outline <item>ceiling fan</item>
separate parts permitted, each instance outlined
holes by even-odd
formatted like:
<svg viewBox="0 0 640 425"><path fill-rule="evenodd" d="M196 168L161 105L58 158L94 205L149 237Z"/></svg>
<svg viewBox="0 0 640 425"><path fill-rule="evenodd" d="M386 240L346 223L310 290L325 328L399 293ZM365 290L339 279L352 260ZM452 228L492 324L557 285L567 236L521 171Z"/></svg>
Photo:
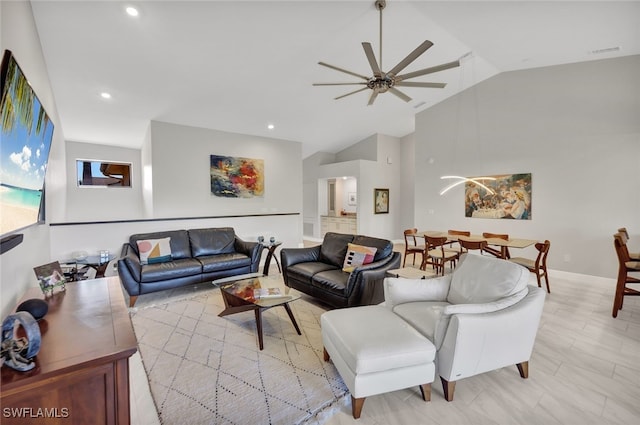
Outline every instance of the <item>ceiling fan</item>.
<svg viewBox="0 0 640 425"><path fill-rule="evenodd" d="M380 15L380 43L379 62L377 61L371 44L367 42L362 43L367 58L373 72L373 76L369 77L322 62L318 62L318 64L362 79L362 82L337 83L314 83L313 86L356 85L364 85L365 87L334 98L337 100L368 89L372 90L368 105L372 105L379 93L383 93L388 91L406 102L412 101L410 97L395 87L403 87L443 88L447 85L443 83L421 82L407 82L408 79L441 71L460 66L459 60L404 74L397 75L433 45L432 41L426 40L388 72L382 72L382 12L386 5L386 0L376 0L374 4Z"/></svg>

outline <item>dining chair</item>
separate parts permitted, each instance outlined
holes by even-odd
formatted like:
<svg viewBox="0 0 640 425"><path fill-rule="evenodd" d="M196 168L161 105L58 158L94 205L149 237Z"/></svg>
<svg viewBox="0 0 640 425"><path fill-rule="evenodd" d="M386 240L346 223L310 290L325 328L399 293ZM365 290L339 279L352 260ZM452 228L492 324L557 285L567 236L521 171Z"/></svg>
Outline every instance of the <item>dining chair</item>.
<svg viewBox="0 0 640 425"><path fill-rule="evenodd" d="M616 318L619 310L622 309L624 296L640 295L640 291L626 286L630 283L640 283L640 279L629 275L629 273L636 273L640 272L640 261L634 261L630 259L626 244L626 238L623 232L614 233L614 245L618 259L619 267L613 306L612 316Z"/></svg>
<svg viewBox="0 0 640 425"><path fill-rule="evenodd" d="M476 250L480 251L481 256L487 249L488 245L486 240L482 239L468 239L464 236L458 237L458 242L460 245L460 254L465 253Z"/></svg>
<svg viewBox="0 0 640 425"><path fill-rule="evenodd" d="M415 265L416 254L421 254L421 265L424 260L424 253L426 248L425 243L419 243L417 239L425 239L422 235L417 235L417 228L409 229L404 231L405 249L404 257L403 262L403 268L405 267L406 261L406 257L409 255L413 255L413 265Z"/></svg>
<svg viewBox="0 0 640 425"><path fill-rule="evenodd" d="M510 257L510 253L508 247L500 247L501 249L494 248L489 246L487 246L484 251L498 258L509 259ZM493 233L485 232L482 234L484 238L492 239L496 239L509 240L509 234L499 234Z"/></svg>
<svg viewBox="0 0 640 425"><path fill-rule="evenodd" d="M431 264L436 270L436 275L441 269L441 274L444 275L444 269L447 262L449 262L452 269L455 267L455 263L459 256L459 252L450 251L445 249L448 239L446 236L439 237L429 236L425 235L426 245L426 254L421 265L422 270L426 270L426 265Z"/></svg>
<svg viewBox="0 0 640 425"><path fill-rule="evenodd" d="M546 262L550 246L550 240L546 240L543 242L539 242L535 244L538 254L535 260L522 257L509 258L508 261L521 265L527 268L528 270L536 275L538 286L541 287L541 280L544 276L546 283L547 292L550 293L549 281Z"/></svg>
<svg viewBox="0 0 640 425"><path fill-rule="evenodd" d="M640 261L640 252L629 252L629 256L632 261ZM629 239L630 239L629 234L626 228L624 227L623 227L618 229L618 232L623 234L626 238L627 243Z"/></svg>
<svg viewBox="0 0 640 425"><path fill-rule="evenodd" d="M470 231L466 231L456 230L449 229L447 233L448 233L448 235L469 237L471 236L471 232ZM445 250L448 250L460 253L464 252L461 247L459 243L457 247L453 246L458 242L454 241L449 241L448 244L449 244L449 248L445 248Z"/></svg>

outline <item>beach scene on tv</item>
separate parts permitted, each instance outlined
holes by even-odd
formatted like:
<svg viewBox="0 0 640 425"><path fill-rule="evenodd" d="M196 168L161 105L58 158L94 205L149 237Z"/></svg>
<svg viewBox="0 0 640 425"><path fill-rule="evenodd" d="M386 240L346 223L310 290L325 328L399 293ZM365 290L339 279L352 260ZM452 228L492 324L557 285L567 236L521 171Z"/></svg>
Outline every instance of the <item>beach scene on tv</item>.
<svg viewBox="0 0 640 425"><path fill-rule="evenodd" d="M1 106L1 124L2 122L0 161L0 235L4 235L38 222L39 210L43 193L44 180L54 126L12 56L7 68Z"/></svg>

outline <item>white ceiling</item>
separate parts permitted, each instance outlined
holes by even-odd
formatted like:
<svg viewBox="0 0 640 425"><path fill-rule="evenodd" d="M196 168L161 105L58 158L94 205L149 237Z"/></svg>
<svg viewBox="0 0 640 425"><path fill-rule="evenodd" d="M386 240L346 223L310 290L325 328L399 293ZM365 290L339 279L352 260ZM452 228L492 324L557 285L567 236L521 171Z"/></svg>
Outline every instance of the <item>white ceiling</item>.
<svg viewBox="0 0 640 425"><path fill-rule="evenodd" d="M374 105L368 106L369 90L336 101L332 98L359 88L355 86L313 87L313 82L352 82L357 78L317 65L318 60L365 75L372 74L360 42L370 41L377 56L379 51L379 15L372 0L336 1L321 0L311 1L77 1L31 0L32 7L66 140L140 148L151 119L160 121L302 142L304 157L319 151L336 152L377 132L398 137L414 132L414 115L465 88L501 72L559 64L640 54L640 1L613 2L551 1L449 1L443 2L388 0L383 15L383 71L391 68L427 38L435 45L404 70L409 72L465 57L460 67L416 78L411 81L447 82L446 89L402 88L413 100L407 104L389 93L379 95ZM129 4L139 8L140 15L134 19L124 12ZM619 51L595 54L591 51L619 46ZM108 101L100 97L101 91L113 95Z"/></svg>

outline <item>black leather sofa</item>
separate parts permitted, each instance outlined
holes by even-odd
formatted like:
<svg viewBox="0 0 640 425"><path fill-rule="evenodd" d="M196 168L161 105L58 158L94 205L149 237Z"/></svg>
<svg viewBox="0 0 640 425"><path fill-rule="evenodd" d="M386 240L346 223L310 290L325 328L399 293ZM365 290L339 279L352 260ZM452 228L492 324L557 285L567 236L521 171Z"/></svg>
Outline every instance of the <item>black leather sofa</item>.
<svg viewBox="0 0 640 425"><path fill-rule="evenodd" d="M169 231L130 235L129 242L123 245L121 257L118 261L118 273L125 289L130 297L129 307L133 307L139 295L241 274L254 273L258 271L262 248L259 243L243 241L236 236L233 227L213 228ZM155 264L141 264L137 241L142 240L166 238L170 236L171 260Z"/></svg>
<svg viewBox="0 0 640 425"><path fill-rule="evenodd" d="M364 236L335 233L330 232L325 235L322 245L305 248L282 248L281 253L281 265L285 285L312 296L329 305L337 308L376 304L384 301L383 281L387 270L401 267L401 254L393 251L393 243L387 240ZM342 271L343 264L349 243L371 247L377 249L372 263L357 267L350 273Z"/></svg>

